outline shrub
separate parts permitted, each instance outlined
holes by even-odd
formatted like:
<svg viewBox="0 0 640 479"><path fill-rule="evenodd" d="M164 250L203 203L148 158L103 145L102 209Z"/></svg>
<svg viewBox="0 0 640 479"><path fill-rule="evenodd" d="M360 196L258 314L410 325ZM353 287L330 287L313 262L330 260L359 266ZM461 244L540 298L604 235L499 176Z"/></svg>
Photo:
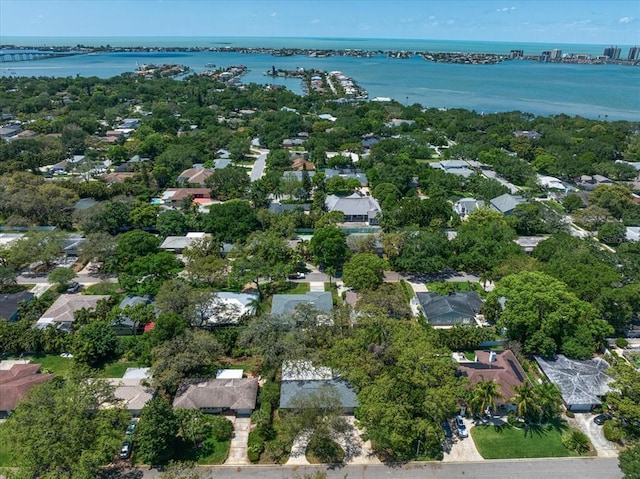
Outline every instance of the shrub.
<svg viewBox="0 0 640 479"><path fill-rule="evenodd" d="M617 443L621 442L623 437L623 433L619 427L616 421L612 420L606 420L603 426L603 433L606 439L609 441Z"/></svg>
<svg viewBox="0 0 640 479"><path fill-rule="evenodd" d="M629 344L628 340L624 338L618 337L620 338L616 338L615 343L617 347L622 348L626 348Z"/></svg>
<svg viewBox="0 0 640 479"><path fill-rule="evenodd" d="M248 457L251 462L255 463L259 461L261 455L264 450L264 436L262 428L257 428L249 433L248 440Z"/></svg>
<svg viewBox="0 0 640 479"><path fill-rule="evenodd" d="M229 420L222 416L212 416L211 419L212 431L218 441L222 441L231 440L233 433L233 424Z"/></svg>
<svg viewBox="0 0 640 479"><path fill-rule="evenodd" d="M570 450L578 453L583 454L587 453L590 449L590 442L588 436L580 431L576 430L565 432L562 437L562 442L565 447Z"/></svg>
<svg viewBox="0 0 640 479"><path fill-rule="evenodd" d="M267 381L261 389L260 396L260 404L269 403L272 410L278 407L280 399L280 388L278 383L271 381Z"/></svg>
<svg viewBox="0 0 640 479"><path fill-rule="evenodd" d="M575 414L571 411L567 409L565 413L567 417L571 418L575 418Z"/></svg>

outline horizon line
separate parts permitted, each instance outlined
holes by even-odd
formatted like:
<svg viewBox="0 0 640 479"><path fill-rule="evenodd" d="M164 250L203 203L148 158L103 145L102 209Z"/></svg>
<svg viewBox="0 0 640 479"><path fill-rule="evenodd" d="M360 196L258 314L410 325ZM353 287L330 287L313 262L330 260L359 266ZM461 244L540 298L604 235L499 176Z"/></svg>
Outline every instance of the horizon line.
<svg viewBox="0 0 640 479"><path fill-rule="evenodd" d="M226 39L230 38L237 39L297 39L320 40L361 41L395 41L418 42L422 41L427 42L433 41L438 42L471 42L486 43L519 44L562 45L585 45L606 46L606 45L627 47L636 45L638 44L594 43L587 42L581 43L553 42L510 40L488 40L460 39L454 40L448 39L426 38L393 38L371 37L313 37L299 36L243 35L235 36L195 35L163 35L159 36L151 35L50 35L0 35L0 43L6 38L46 38L50 39L54 38L58 39L122 39L133 38L140 39L144 38L149 39L167 39L182 38L205 39Z"/></svg>

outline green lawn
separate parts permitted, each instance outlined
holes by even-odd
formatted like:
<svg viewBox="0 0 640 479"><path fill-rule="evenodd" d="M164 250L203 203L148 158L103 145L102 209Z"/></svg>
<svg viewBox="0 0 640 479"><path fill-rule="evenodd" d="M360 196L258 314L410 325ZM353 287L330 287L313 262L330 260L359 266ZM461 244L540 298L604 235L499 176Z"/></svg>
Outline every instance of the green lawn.
<svg viewBox="0 0 640 479"><path fill-rule="evenodd" d="M122 378L127 368L140 366L137 362L123 361L115 361L110 363L104 365L104 366L100 373L100 377L107 378Z"/></svg>
<svg viewBox="0 0 640 479"><path fill-rule="evenodd" d="M502 459L548 457L558 457L577 456L577 454L566 449L562 443L562 434L570 429L566 421L556 420L545 426L533 426L526 430L514 428L508 425L500 426L487 426L479 425L471 428L471 434L478 450L484 459Z"/></svg>
<svg viewBox="0 0 640 479"><path fill-rule="evenodd" d="M463 292L468 291L474 291L483 296L485 293L480 283L465 281L459 282L430 282L426 283L426 286L429 291L439 294L446 294L450 292L455 292L459 291Z"/></svg>
<svg viewBox="0 0 640 479"><path fill-rule="evenodd" d="M194 448L185 442L174 451L174 456L176 460L185 461L191 461L201 465L210 465L223 464L228 455L230 441L218 441L212 436L204 442L201 446Z"/></svg>
<svg viewBox="0 0 640 479"><path fill-rule="evenodd" d="M337 287L336 287L335 283L333 283L325 282L324 285L325 291L330 291L332 295L332 301L335 306L342 304L342 299L338 293Z"/></svg>
<svg viewBox="0 0 640 479"><path fill-rule="evenodd" d="M74 359L61 357L60 355L46 354L38 354L30 357L30 363L40 364L42 372L50 372L64 377L69 371L72 366L73 360Z"/></svg>
<svg viewBox="0 0 640 479"><path fill-rule="evenodd" d="M301 282L297 283L293 282L287 282L288 288L278 293L281 294L304 294L310 291L310 284L306 282Z"/></svg>
<svg viewBox="0 0 640 479"><path fill-rule="evenodd" d="M118 283L104 282L100 282L87 287L82 290L82 294L101 295L119 295L123 294Z"/></svg>

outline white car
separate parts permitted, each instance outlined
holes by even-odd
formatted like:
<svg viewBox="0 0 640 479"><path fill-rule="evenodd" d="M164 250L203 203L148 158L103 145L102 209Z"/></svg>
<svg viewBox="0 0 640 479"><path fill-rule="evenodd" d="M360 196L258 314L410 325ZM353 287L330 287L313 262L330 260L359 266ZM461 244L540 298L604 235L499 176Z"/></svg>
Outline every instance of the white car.
<svg viewBox="0 0 640 479"><path fill-rule="evenodd" d="M457 430L458 435L460 438L464 438L468 437L468 432L462 416L458 415L455 419L455 422Z"/></svg>

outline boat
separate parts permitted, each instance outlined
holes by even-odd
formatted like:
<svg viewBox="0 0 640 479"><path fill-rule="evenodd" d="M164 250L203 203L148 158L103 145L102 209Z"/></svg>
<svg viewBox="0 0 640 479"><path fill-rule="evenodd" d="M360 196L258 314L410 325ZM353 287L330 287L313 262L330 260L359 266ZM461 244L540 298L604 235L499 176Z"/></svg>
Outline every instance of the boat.
<svg viewBox="0 0 640 479"><path fill-rule="evenodd" d="M215 68L215 64L213 63L206 63L205 66L205 68Z"/></svg>

